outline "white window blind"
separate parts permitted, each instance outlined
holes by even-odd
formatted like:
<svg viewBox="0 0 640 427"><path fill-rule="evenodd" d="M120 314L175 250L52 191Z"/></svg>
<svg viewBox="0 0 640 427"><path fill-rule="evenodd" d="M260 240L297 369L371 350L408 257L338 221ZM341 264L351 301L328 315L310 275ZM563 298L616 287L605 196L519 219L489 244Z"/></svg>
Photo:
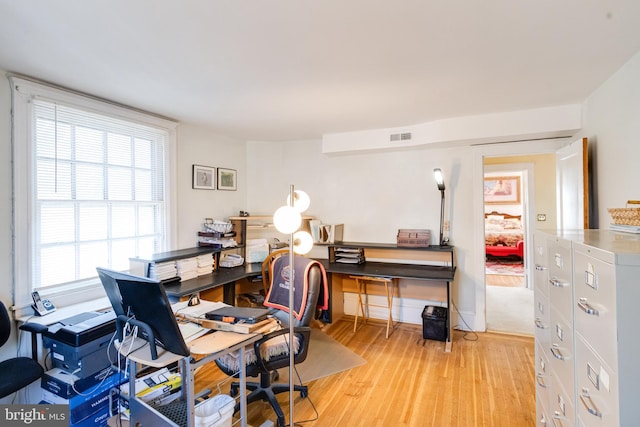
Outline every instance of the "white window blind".
<svg viewBox="0 0 640 427"><path fill-rule="evenodd" d="M43 100L35 100L33 105L35 162L34 257L34 287L38 288L76 282L96 276L96 266L103 266L121 270L129 269L129 257L158 252L165 234L164 206L165 200L164 172L167 132Z"/></svg>
<svg viewBox="0 0 640 427"><path fill-rule="evenodd" d="M31 290L39 290L58 305L64 305L104 295L95 268L99 266L120 270L129 270L129 258L165 251L169 246L172 233L172 196L174 189L169 185L175 144L175 122L107 102L11 76L13 95L14 260L14 303L20 308L29 306Z"/></svg>

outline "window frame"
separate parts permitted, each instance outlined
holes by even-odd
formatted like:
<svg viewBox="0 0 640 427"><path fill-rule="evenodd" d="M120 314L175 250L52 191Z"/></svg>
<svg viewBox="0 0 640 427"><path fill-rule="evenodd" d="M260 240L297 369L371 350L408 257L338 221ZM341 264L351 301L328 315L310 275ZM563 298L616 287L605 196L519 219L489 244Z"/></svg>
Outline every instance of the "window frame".
<svg viewBox="0 0 640 427"><path fill-rule="evenodd" d="M30 225L34 217L35 197L33 184L36 164L34 160L33 128L33 108L32 99L41 98L78 108L162 129L168 133L166 149L165 179L166 199L165 211L167 236L164 241L165 247L161 250L167 250L176 239L176 216L177 208L175 200L176 141L177 122L149 113L134 109L102 99L63 88L56 87L19 76L10 76L12 99L12 168L13 190L12 200L13 244L13 282L14 306L18 312L30 308L33 286L32 275L33 229ZM104 297L104 290L97 278L66 286L57 286L42 289L41 294L52 301L56 306L61 307Z"/></svg>

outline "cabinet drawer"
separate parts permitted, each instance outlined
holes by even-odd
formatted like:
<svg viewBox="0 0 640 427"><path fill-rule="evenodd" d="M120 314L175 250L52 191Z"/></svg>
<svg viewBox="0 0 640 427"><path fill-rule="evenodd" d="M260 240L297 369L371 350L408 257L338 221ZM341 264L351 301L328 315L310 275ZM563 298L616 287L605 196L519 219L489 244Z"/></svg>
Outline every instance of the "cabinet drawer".
<svg viewBox="0 0 640 427"><path fill-rule="evenodd" d="M574 362L575 358L573 329L570 324L565 321L564 317L560 316L555 308L551 309L551 329L550 331L551 341L550 345L547 349L547 353L553 372L562 383L564 388L568 391L574 390Z"/></svg>
<svg viewBox="0 0 640 427"><path fill-rule="evenodd" d="M534 288L536 292L542 292L545 296L549 296L549 279L548 268L545 264L539 263L535 263L533 270L533 274Z"/></svg>
<svg viewBox="0 0 640 427"><path fill-rule="evenodd" d="M615 270L613 265L580 252L576 252L574 256L575 267L574 280L574 315L575 323L574 327L597 352L607 364L616 370L617 350L616 294L615 290L616 284Z"/></svg>
<svg viewBox="0 0 640 427"><path fill-rule="evenodd" d="M550 243L547 256L547 266L549 270L549 276L558 278L565 281L570 282L572 274L572 266L571 243L568 241L559 239L551 241Z"/></svg>
<svg viewBox="0 0 640 427"><path fill-rule="evenodd" d="M542 346L536 343L535 351L536 363L535 367L536 379L536 400L544 405L545 408L550 408L550 401L552 394L552 387L551 366L550 366L547 354Z"/></svg>
<svg viewBox="0 0 640 427"><path fill-rule="evenodd" d="M540 401L536 401L536 427L548 427L552 426L550 417L547 408Z"/></svg>
<svg viewBox="0 0 640 427"><path fill-rule="evenodd" d="M594 352L585 342L583 337L577 334L576 343L576 399L577 413L585 426L590 427L603 427L619 425L619 416L617 408L618 394L618 385L617 376L611 370Z"/></svg>
<svg viewBox="0 0 640 427"><path fill-rule="evenodd" d="M573 392L567 392L560 384L556 376L553 374L553 393L551 401L551 405L550 414L552 419L550 425L556 427L571 427L575 425L575 408L573 404L574 400Z"/></svg>
<svg viewBox="0 0 640 427"><path fill-rule="evenodd" d="M548 297L537 290L534 293L534 311L535 333L535 338L538 343L541 344L543 348L548 348L550 341L551 326L550 305Z"/></svg>

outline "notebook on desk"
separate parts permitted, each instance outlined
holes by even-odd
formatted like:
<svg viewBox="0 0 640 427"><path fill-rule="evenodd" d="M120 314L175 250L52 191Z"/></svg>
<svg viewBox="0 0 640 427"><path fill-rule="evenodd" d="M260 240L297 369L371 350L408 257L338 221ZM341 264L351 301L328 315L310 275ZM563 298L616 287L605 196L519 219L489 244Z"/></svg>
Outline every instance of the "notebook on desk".
<svg viewBox="0 0 640 427"><path fill-rule="evenodd" d="M265 320L270 312L270 310L265 308L243 307L228 306L226 307L222 307L208 312L204 315L207 319L231 323L240 323L238 322L253 324Z"/></svg>

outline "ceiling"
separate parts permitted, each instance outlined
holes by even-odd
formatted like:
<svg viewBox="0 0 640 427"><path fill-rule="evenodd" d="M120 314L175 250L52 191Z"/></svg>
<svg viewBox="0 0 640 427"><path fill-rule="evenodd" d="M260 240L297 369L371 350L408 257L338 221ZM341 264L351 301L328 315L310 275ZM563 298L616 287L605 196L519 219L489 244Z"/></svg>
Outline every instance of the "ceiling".
<svg viewBox="0 0 640 427"><path fill-rule="evenodd" d="M465 0L201 0L179 1L133 0L0 0L0 69L30 76L186 122L205 126L220 134L243 140L299 140L320 138L322 134L423 124L438 119L580 103L640 49L640 1L636 0Z"/></svg>

